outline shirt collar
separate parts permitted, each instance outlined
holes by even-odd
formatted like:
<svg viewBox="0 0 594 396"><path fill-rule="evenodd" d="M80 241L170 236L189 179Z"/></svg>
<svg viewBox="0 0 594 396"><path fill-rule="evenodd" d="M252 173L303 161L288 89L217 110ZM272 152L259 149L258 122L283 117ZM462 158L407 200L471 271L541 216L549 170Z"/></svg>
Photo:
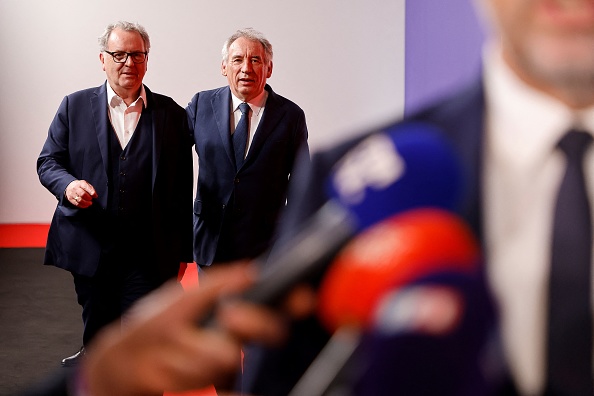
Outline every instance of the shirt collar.
<svg viewBox="0 0 594 396"><path fill-rule="evenodd" d="M549 155L563 134L578 122L585 127L589 125L594 126L594 108L577 113L573 111L558 100L539 91L523 82L509 67L503 60L500 48L496 45L492 44L485 50L484 77L487 106L489 110L487 116L489 142L492 150L504 155L506 159L527 166L539 164L544 157Z"/></svg>
<svg viewBox="0 0 594 396"><path fill-rule="evenodd" d="M268 96L268 92L265 88L262 93L248 102L247 102L251 109L254 115L258 116L260 112L264 109L265 105ZM231 92L232 102L232 112L237 111L240 104L245 102L238 98Z"/></svg>
<svg viewBox="0 0 594 396"><path fill-rule="evenodd" d="M126 108L127 107L124 102L122 98L117 95L108 82L106 82L107 96L108 105L114 108L118 107L122 105ZM142 83L139 97L133 102L132 102L130 106L136 105L139 99L142 99L141 103L145 108L147 103L146 92L144 85Z"/></svg>

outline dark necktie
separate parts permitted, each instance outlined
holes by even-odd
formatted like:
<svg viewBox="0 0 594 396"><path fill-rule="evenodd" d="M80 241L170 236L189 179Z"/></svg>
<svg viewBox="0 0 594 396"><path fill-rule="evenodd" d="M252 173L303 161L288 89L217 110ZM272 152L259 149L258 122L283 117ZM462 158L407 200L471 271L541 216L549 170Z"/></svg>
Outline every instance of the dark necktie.
<svg viewBox="0 0 594 396"><path fill-rule="evenodd" d="M592 362L591 269L592 229L590 207L584 180L583 156L592 139L588 133L572 130L560 140L558 147L565 153L567 160L566 172L560 186L555 209L553 228L551 272L550 271L548 323L546 395L593 395Z"/></svg>
<svg viewBox="0 0 594 396"><path fill-rule="evenodd" d="M249 112L250 106L246 103L242 103L238 106L242 114L242 115L233 135L233 145L234 149L236 166L236 170L240 169L244 161L248 136L249 124Z"/></svg>

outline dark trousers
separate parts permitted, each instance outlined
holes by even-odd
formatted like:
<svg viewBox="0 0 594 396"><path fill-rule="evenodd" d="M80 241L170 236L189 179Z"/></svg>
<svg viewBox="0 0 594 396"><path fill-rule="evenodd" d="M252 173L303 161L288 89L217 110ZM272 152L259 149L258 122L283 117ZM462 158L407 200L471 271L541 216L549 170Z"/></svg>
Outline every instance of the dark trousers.
<svg viewBox="0 0 594 396"><path fill-rule="evenodd" d="M87 345L103 327L119 319L136 301L161 285L163 283L148 269L153 268L150 257L139 255L127 254L118 249L109 254L102 260L97 272L93 277L89 277L73 274L75 288L78 303L82 308L82 317L84 325L83 338L83 345Z"/></svg>

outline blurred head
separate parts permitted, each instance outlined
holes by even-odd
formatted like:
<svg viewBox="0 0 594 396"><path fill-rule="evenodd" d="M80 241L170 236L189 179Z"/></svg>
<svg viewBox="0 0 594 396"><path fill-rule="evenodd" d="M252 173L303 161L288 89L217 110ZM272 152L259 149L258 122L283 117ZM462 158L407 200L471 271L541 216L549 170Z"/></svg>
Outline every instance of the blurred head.
<svg viewBox="0 0 594 396"><path fill-rule="evenodd" d="M502 45L504 58L513 70L527 83L562 100L571 107L584 107L594 104L594 3L590 0L477 0L485 7L492 22L494 33L499 35Z"/></svg>
<svg viewBox="0 0 594 396"><path fill-rule="evenodd" d="M272 61L273 55L272 47L270 43L261 33L250 28L239 30L228 39L224 44L222 52L222 56L221 73L226 76L231 90L235 96L246 102L261 94L266 84L267 78L271 77L273 65Z"/></svg>
<svg viewBox="0 0 594 396"><path fill-rule="evenodd" d="M150 40L147 32L140 24L121 21L107 26L103 34L99 37L100 59L103 69L106 73L108 82L114 91L125 100L129 98L134 100L138 97L144 76L147 70L148 54L150 47Z"/></svg>

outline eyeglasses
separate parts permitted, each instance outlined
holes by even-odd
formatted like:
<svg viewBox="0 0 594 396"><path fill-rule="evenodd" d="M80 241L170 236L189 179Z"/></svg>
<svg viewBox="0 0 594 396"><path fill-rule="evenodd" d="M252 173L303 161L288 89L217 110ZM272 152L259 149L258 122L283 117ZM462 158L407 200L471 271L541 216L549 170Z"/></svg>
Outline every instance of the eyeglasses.
<svg viewBox="0 0 594 396"><path fill-rule="evenodd" d="M148 52L121 52L119 51L115 52L111 52L106 50L102 52L107 53L112 56L114 62L119 63L126 63L129 56L135 64L137 64L146 62Z"/></svg>

